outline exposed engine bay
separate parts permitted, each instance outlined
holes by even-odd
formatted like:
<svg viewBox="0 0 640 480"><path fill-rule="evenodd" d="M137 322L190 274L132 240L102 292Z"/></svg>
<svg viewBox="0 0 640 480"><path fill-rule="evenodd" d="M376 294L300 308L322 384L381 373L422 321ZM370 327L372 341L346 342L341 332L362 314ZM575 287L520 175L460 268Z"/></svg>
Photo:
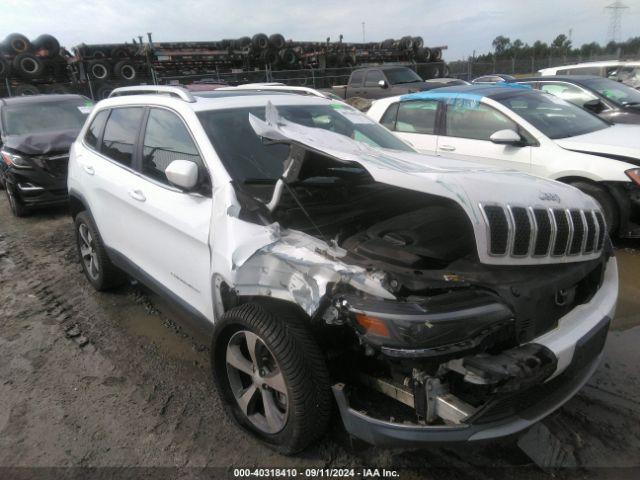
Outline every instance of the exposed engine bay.
<svg viewBox="0 0 640 480"><path fill-rule="evenodd" d="M242 205L241 219L266 225L276 223L288 230L301 232L345 252L339 262L377 274L393 300L370 295L339 281L329 284L312 319L324 347L333 361L335 380L350 386L350 400L375 417L400 419L425 425L458 425L474 421L497 400L542 384L556 372L557 360L553 351L530 341L555 328L559 319L581 304L589 302L601 285L610 250L588 261L523 265L487 265L480 261L472 224L466 211L453 199L379 182L357 162L343 162L293 143L283 177L274 184L237 185L238 198ZM391 403L372 401L378 395ZM357 368L344 369L345 363Z"/></svg>

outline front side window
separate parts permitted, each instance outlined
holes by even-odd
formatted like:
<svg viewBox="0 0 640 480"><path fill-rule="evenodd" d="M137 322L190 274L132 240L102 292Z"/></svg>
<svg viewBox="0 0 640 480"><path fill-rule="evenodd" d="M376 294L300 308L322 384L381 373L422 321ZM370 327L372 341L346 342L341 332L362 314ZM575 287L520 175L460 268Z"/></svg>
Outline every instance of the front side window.
<svg viewBox="0 0 640 480"><path fill-rule="evenodd" d="M397 120L395 128L398 132L426 134L434 134L438 107L438 102L434 100L426 101L410 101L401 103L398 111Z"/></svg>
<svg viewBox="0 0 640 480"><path fill-rule="evenodd" d="M541 91L552 94L576 105L583 106L586 102L597 99L596 96L574 85L560 82L542 82L540 89Z"/></svg>
<svg viewBox="0 0 640 480"><path fill-rule="evenodd" d="M108 157L117 162L130 167L132 166L135 145L143 113L142 107L124 107L112 109L106 124L101 147L101 152Z"/></svg>
<svg viewBox="0 0 640 480"><path fill-rule="evenodd" d="M518 131L517 124L495 109L489 106L479 102L452 102L447 105L446 124L446 136L483 140L490 140L491 135L496 132L501 130L508 129Z"/></svg>
<svg viewBox="0 0 640 480"><path fill-rule="evenodd" d="M109 114L109 110L103 110L96 114L86 132L84 139L87 144L92 147L97 149L98 147L99 136L103 128L107 118Z"/></svg>
<svg viewBox="0 0 640 480"><path fill-rule="evenodd" d="M159 182L169 185L165 172L166 167L174 160L189 160L195 162L202 169L203 164L197 149L185 125L177 115L167 110L154 108L149 113L144 138L141 170L143 174Z"/></svg>
<svg viewBox="0 0 640 480"><path fill-rule="evenodd" d="M202 125L222 162L232 178L241 183L264 182L274 182L283 174L283 164L289 153L289 148L287 144L263 142L255 133L249 122L249 113L264 119L265 107L255 107L204 111L197 113ZM278 113L288 120L308 127L325 129L343 135L372 146L404 151L413 151L412 149L380 125L354 109L337 103L330 105L298 105L278 106Z"/></svg>
<svg viewBox="0 0 640 480"><path fill-rule="evenodd" d="M379 86L378 82L385 79L381 71L377 70L372 70L367 72L365 80L365 86L368 87L375 87Z"/></svg>
<svg viewBox="0 0 640 480"><path fill-rule="evenodd" d="M551 95L536 93L522 93L518 92L493 98L530 123L549 138L554 139L565 138L589 133L609 127L610 124L584 109Z"/></svg>
<svg viewBox="0 0 640 480"><path fill-rule="evenodd" d="M4 134L8 136L14 136L56 131L75 130L77 134L81 129L93 105L90 100L78 98L73 100L20 103L5 105L2 111L2 120Z"/></svg>

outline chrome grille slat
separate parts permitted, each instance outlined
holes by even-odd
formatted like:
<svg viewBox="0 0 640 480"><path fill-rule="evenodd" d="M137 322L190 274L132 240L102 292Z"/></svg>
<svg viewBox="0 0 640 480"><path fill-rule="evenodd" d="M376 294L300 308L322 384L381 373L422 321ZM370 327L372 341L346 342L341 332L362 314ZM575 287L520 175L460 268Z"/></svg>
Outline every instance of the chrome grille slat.
<svg viewBox="0 0 640 480"><path fill-rule="evenodd" d="M488 245L488 252L490 256L520 258L542 258L570 256L592 256L599 253L604 243L604 219L601 212L581 209L543 208L514 205L481 205L480 206L487 229Z"/></svg>

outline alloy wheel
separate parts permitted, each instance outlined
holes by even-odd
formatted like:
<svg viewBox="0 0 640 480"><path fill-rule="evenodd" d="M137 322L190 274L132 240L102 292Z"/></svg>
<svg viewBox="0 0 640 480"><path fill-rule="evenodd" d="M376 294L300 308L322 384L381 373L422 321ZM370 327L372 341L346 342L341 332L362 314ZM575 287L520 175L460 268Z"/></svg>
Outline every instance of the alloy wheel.
<svg viewBox="0 0 640 480"><path fill-rule="evenodd" d="M230 387L238 406L245 417L257 428L261 431L268 434L275 434L281 431L286 425L289 405L286 382L275 358L261 338L253 332L243 330L235 333L229 340L226 350L226 366Z"/></svg>
<svg viewBox="0 0 640 480"><path fill-rule="evenodd" d="M79 230L80 251L85 270L93 280L97 280L100 272L97 254L94 240L86 224L82 223L79 227L78 232Z"/></svg>

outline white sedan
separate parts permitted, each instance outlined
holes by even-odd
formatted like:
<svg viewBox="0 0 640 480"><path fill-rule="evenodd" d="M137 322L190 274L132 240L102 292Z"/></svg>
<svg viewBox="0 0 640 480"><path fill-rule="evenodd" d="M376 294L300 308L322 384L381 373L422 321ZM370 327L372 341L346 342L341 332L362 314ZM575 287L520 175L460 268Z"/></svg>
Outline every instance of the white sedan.
<svg viewBox="0 0 640 480"><path fill-rule="evenodd" d="M508 84L504 86L457 86L382 99L374 102L367 115L384 125L421 152L519 170L571 184L595 198L603 207L610 232L623 237L640 237L640 125L613 125L591 113L554 96L536 91L524 86Z"/></svg>

